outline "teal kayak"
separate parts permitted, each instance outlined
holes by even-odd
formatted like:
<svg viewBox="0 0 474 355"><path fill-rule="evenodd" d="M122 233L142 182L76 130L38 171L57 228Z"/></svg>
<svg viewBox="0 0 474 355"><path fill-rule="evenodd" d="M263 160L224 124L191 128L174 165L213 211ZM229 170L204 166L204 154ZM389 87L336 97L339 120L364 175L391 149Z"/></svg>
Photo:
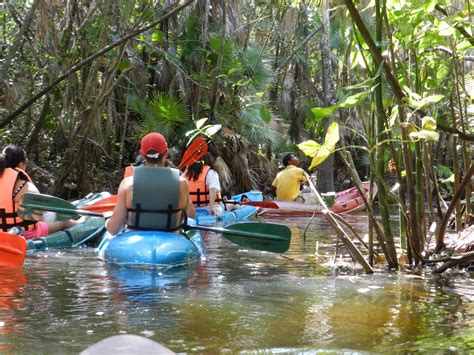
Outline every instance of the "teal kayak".
<svg viewBox="0 0 474 355"><path fill-rule="evenodd" d="M72 248L101 237L105 231L105 220L101 217L90 217L84 222L63 230L44 237L27 240L27 252L49 249L55 249Z"/></svg>

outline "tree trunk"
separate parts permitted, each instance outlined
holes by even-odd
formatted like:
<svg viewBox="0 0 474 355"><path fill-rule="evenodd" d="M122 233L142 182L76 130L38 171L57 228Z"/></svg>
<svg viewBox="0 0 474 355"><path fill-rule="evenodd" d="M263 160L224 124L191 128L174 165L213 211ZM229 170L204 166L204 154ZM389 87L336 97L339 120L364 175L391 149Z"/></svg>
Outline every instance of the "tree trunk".
<svg viewBox="0 0 474 355"><path fill-rule="evenodd" d="M329 0L322 0L322 21L321 44L322 77L324 107L327 107L334 103L335 97L332 73L333 73L331 59L331 50L329 46L330 27L329 8ZM331 154L320 166L318 177L318 191L325 192L334 191L334 155ZM334 122L335 118L331 115L324 120L324 132L326 133L329 126Z"/></svg>

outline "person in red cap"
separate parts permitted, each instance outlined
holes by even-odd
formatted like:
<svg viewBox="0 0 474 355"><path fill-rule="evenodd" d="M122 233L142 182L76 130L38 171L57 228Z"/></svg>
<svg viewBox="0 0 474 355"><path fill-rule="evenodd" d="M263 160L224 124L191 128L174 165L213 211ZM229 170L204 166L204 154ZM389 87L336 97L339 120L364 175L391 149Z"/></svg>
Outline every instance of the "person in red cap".
<svg viewBox="0 0 474 355"><path fill-rule="evenodd" d="M107 230L113 235L118 234L126 224L126 229L149 230L179 231L181 227L186 221L186 215L193 218L195 214L194 206L189 201L189 190L187 182L178 169L166 167L166 160L168 152L168 143L162 134L153 132L146 135L142 138L140 145L140 154L144 160L144 164L133 169L133 175L123 179L118 190L117 202L111 217L107 223Z"/></svg>

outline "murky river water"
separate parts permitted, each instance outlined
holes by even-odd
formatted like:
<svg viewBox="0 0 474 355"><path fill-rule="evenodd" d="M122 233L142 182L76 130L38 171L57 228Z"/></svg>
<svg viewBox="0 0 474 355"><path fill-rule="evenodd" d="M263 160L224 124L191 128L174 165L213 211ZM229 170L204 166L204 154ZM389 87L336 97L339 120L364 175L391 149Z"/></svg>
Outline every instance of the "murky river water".
<svg viewBox="0 0 474 355"><path fill-rule="evenodd" d="M374 275L324 271L316 262L319 258L314 255L317 240L320 255L333 255L335 248L326 246L334 239L332 230L319 216L312 225L305 241L301 235L307 219L288 219L280 222L292 226L293 236L291 250L283 256L242 249L217 235L206 235L207 260L196 267L165 274L150 271L108 267L95 258L93 249L42 252L28 258L22 270L0 269L0 351L11 353L78 353L90 345L109 336L126 333L145 336L181 353L256 353L260 352L271 353L372 353L453 352L466 353L474 350L474 281L465 276L456 277L448 281L443 278L423 277L397 273L378 272ZM351 217L351 223L364 233L365 217Z"/></svg>

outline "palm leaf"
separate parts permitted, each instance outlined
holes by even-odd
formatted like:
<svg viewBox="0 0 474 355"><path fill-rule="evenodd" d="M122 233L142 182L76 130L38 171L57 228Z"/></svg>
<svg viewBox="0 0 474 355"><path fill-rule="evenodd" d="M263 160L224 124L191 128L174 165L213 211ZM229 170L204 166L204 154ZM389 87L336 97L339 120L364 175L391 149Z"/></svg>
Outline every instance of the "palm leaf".
<svg viewBox="0 0 474 355"><path fill-rule="evenodd" d="M181 101L163 92L159 92L154 96L151 99L145 100L135 94L129 95L129 106L131 110L139 114L142 118L141 124L142 128L140 134L143 135L150 132L160 132L169 138L173 133L181 131L183 127L189 127L190 121L185 104Z"/></svg>

